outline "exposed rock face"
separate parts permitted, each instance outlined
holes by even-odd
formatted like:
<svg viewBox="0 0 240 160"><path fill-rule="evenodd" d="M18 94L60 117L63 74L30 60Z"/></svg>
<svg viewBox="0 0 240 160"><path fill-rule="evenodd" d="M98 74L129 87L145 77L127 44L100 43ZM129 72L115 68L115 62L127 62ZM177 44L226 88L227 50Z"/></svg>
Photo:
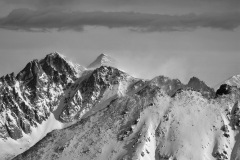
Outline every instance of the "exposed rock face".
<svg viewBox="0 0 240 160"><path fill-rule="evenodd" d="M83 114L99 103L103 99L107 100L108 99L114 98L116 96L120 96L121 92L127 92L129 86L136 82L138 80L117 69L112 67L102 66L101 67L96 69L92 72L87 75L87 78L82 81L77 82L72 86L73 90L71 90L71 94L65 98L64 103L65 106L63 111L61 115L60 114L60 119L64 121L65 122L69 122L74 120L75 119L80 119ZM122 83L130 83L128 84L127 84L121 88Z"/></svg>
<svg viewBox="0 0 240 160"><path fill-rule="evenodd" d="M103 108L95 104L89 112L93 111L98 107L102 108L95 113L84 117L79 121L70 127L60 130L56 130L50 133L38 143L27 151L20 155L14 158L14 160L38 160L67 159L71 160L80 159L80 160L107 159L115 160L122 159L149 159L153 160L166 159L178 159L182 160L189 159L208 159L212 160L219 159L238 159L239 155L239 139L234 140L234 138L239 136L239 126L238 128L240 91L236 88L232 89L230 94L210 99L196 91L184 89L180 92L176 92L174 96L170 96L171 91L167 85L173 81L161 77L148 82L135 80L129 85L128 89L132 89L136 86L142 86L133 92L126 92L126 94L113 99ZM124 77L126 76L119 76L117 70L109 67L102 67L92 72L89 77L81 81L80 85L86 84L88 87L82 90L79 88L75 95L86 92L86 98L82 95L80 100L73 96L73 101L83 105L84 99L90 100L92 95L101 95L94 92L99 93L110 85L115 78L105 78L109 76L118 75L115 77ZM181 86L178 81L174 81ZM122 81L117 82L122 84ZM124 75L124 73L119 74Z"/></svg>
<svg viewBox="0 0 240 160"><path fill-rule="evenodd" d="M177 79L172 79L162 76L158 76L151 80L137 79L101 61L105 55L101 55L93 68L84 71L83 67L70 63L57 53L47 55L44 59L31 61L17 76L10 74L0 78L0 138L18 140L26 134L33 132L33 128L45 123L48 118L52 116L51 112L66 128L52 131L34 146L22 154L18 155L15 160L28 160L80 159L84 160L101 159L152 159L211 159L238 159L240 140L236 139L239 135L240 117L239 109L240 91L237 87L231 87L227 85L221 86L215 97L215 92L202 81L195 77L191 78L188 84L183 84Z"/></svg>
<svg viewBox="0 0 240 160"><path fill-rule="evenodd" d="M196 91L198 91L203 94L203 96L210 98L213 98L215 96L215 92L213 88L208 87L205 83L196 77L192 77L189 81L187 85L187 87L189 87Z"/></svg>
<svg viewBox="0 0 240 160"><path fill-rule="evenodd" d="M76 75L78 71L74 70L72 66L64 59L58 54L53 54L55 53L48 55L44 58L44 59L40 61L41 66L44 71L54 83L61 83L62 85L66 85L69 81L70 80L75 81L76 79Z"/></svg>
<svg viewBox="0 0 240 160"><path fill-rule="evenodd" d="M166 92L169 96L173 96L178 92L180 92L184 90L193 90L199 92L205 97L209 98L213 98L215 97L215 93L213 88L208 87L204 82L199 79L195 77L192 77L186 85L181 82L180 80L176 79L171 79L167 77L161 76L157 76L159 77L156 77L149 82L150 86L157 86L159 87Z"/></svg>
<svg viewBox="0 0 240 160"><path fill-rule="evenodd" d="M231 118L230 116L231 120L232 124L231 124L233 129L238 129L236 128L240 127L240 110L239 101L237 101L234 105L231 111Z"/></svg>
<svg viewBox="0 0 240 160"><path fill-rule="evenodd" d="M29 62L23 70L18 73L16 78L13 73L0 78L0 133L0 137L5 139L9 137L16 140L22 137L23 133L28 134L32 132L32 127L36 127L44 121L49 117L51 111L58 105L61 98L68 84L75 81L79 72L83 72L79 68L75 68L62 57L57 53L53 53L48 55L40 61L36 60Z"/></svg>
<svg viewBox="0 0 240 160"><path fill-rule="evenodd" d="M177 79L171 79L167 77L161 76L157 76L159 77L156 77L152 80L150 81L150 85L155 85L159 87L164 90L167 94L171 96L175 93L176 93L176 91L185 87L185 85L181 83L181 81Z"/></svg>

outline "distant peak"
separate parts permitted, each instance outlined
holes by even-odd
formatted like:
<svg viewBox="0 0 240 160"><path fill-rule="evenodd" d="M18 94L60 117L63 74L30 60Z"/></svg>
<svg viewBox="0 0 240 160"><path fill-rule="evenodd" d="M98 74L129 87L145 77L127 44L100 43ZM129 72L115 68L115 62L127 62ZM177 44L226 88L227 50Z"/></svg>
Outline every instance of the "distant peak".
<svg viewBox="0 0 240 160"><path fill-rule="evenodd" d="M235 86L239 88L240 86L240 75L235 75L231 77L224 82L226 84L230 85L231 86Z"/></svg>
<svg viewBox="0 0 240 160"><path fill-rule="evenodd" d="M104 61L104 59L107 60L105 59L110 59L108 60L113 59L112 57L106 54L102 53L97 57L96 61L97 60L100 61Z"/></svg>
<svg viewBox="0 0 240 160"><path fill-rule="evenodd" d="M117 63L115 59L108 55L103 53L101 53L96 59L96 60L91 63L88 67L89 68L98 68L102 66L106 66L117 67Z"/></svg>

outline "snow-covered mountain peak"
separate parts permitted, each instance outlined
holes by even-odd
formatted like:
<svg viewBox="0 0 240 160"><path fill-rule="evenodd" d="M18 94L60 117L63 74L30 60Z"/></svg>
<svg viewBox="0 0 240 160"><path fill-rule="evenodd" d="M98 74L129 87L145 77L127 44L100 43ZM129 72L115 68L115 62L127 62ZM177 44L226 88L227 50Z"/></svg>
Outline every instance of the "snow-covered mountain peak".
<svg viewBox="0 0 240 160"><path fill-rule="evenodd" d="M12 160L76 160L103 160L107 159L116 160L120 159L145 160L169 160L173 159L184 160L194 159L223 160L237 160L240 156L240 102L240 89L226 84L222 85L216 93L202 81L196 77L191 78L187 84L183 84L180 80L161 76L148 80L135 78L117 68L114 58L102 53L87 69L69 61L59 53L55 52L48 55L41 60L32 60L15 78L14 74L9 74L0 78L0 159L7 160L21 153ZM226 83L233 84L240 82L240 75L231 77Z"/></svg>
<svg viewBox="0 0 240 160"><path fill-rule="evenodd" d="M86 75L81 77L71 88L75 88L69 92L65 98L63 105L63 109L59 117L62 122L70 122L81 119L84 114L88 115L97 110L104 108L104 106L116 97L120 97L124 95L128 92L128 88L137 82L138 80L125 73L121 71L116 68L108 66L102 66L92 71L86 72Z"/></svg>
<svg viewBox="0 0 240 160"><path fill-rule="evenodd" d="M57 52L52 52L54 53L47 54L44 59L40 60L43 61L44 61L48 63L52 63L52 61L56 60L54 61L59 60L66 61L66 57Z"/></svg>
<svg viewBox="0 0 240 160"><path fill-rule="evenodd" d="M214 86L215 91L217 91L220 87L221 85L226 84L230 86L234 86L238 88L240 88L240 74L232 76L225 80L221 82Z"/></svg>
<svg viewBox="0 0 240 160"><path fill-rule="evenodd" d="M53 52L53 53L48 54L45 56L46 57L39 62L43 63L44 63L44 62L52 65L56 65L56 63L65 63L62 65L68 65L72 67L77 66L75 65L81 66L77 64L75 64L67 59L66 56L63 55L57 52Z"/></svg>
<svg viewBox="0 0 240 160"><path fill-rule="evenodd" d="M236 75L229 78L229 79L225 81L225 83L231 86L235 86L239 88L240 86L240 75Z"/></svg>
<svg viewBox="0 0 240 160"><path fill-rule="evenodd" d="M59 57L63 59L66 59L66 56L63 55L58 52L52 52L54 53L47 54L46 58L47 57L53 57L54 58Z"/></svg>
<svg viewBox="0 0 240 160"><path fill-rule="evenodd" d="M117 61L113 58L110 56L106 54L103 53L99 55L96 59L96 60L91 63L88 67L90 69L99 68L97 67L104 66L108 66L117 67Z"/></svg>
<svg viewBox="0 0 240 160"><path fill-rule="evenodd" d="M57 72L62 75L69 74L71 78L73 76L79 77L80 73L85 70L85 68L79 65L67 60L66 57L57 52L55 52L53 53L48 54L45 58L40 61L40 63L42 67L48 75L53 75L54 72Z"/></svg>

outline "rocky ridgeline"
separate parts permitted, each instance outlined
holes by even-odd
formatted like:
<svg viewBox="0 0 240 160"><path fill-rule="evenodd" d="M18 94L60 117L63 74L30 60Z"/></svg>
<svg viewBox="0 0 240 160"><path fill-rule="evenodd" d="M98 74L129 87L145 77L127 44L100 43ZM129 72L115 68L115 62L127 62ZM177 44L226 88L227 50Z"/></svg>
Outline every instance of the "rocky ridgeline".
<svg viewBox="0 0 240 160"><path fill-rule="evenodd" d="M194 77L190 79L189 83L186 85L182 84L178 79L171 79L163 76L159 76L149 81L147 81L136 79L117 69L112 67L105 67L103 66L87 73L86 78L78 79L79 73L83 71L84 67L76 67L69 63L62 56L57 53L51 53L41 60L34 60L28 63L24 69L15 76L13 73L0 78L0 89L1 95L0 100L1 104L0 109L0 138L5 138L10 137L17 140L23 136L23 132L27 134L31 133L31 127L40 124L48 118L50 114L60 103L62 100L63 109L59 115L59 119L64 122L71 122L75 119L80 119L82 115L88 111L102 99L105 92L112 89L114 85L120 85L121 81L127 83L129 77L132 82L124 86L126 88L124 92L129 92L133 93L142 88L153 88L157 86L160 89L165 91L170 96L174 95L177 91L188 88L191 88L202 93L205 97L213 97L214 91L203 82ZM107 64L106 55L101 54L96 61L102 62L101 57L105 58L104 60ZM117 89L114 94L118 94L119 89ZM144 89L138 93L144 93ZM103 64L99 64L100 67Z"/></svg>
<svg viewBox="0 0 240 160"><path fill-rule="evenodd" d="M132 79L132 80L131 84L137 81L138 80L121 71L112 67L102 66L89 73L85 79L79 82L78 81L73 85L72 86L72 90L70 90L69 95L65 97L64 102L64 108L60 116L60 119L64 122L70 122L76 119L76 120L80 119L82 115L88 111L100 102L106 92L112 90L112 92L109 98L111 98L111 96L118 95L118 91L121 90L120 85L120 83L129 81L128 80L128 79ZM116 88L118 89L114 89L114 85Z"/></svg>
<svg viewBox="0 0 240 160"><path fill-rule="evenodd" d="M49 116L51 111L59 104L59 100L63 95L64 91L67 87L69 83L74 82L77 78L77 74L82 71L75 68L65 60L62 56L57 53L53 53L48 55L43 59L39 61L38 60L34 60L28 63L25 68L21 71L15 76L13 73L7 75L0 78L0 138L6 139L6 138L10 137L16 140L23 137L23 132L27 134L31 133L31 128L36 126L46 120Z"/></svg>
<svg viewBox="0 0 240 160"><path fill-rule="evenodd" d="M213 98L215 97L215 93L214 89L209 87L202 81L196 77L192 77L189 81L187 85L187 87L193 88L194 90L199 92L204 96L208 98Z"/></svg>
<svg viewBox="0 0 240 160"><path fill-rule="evenodd" d="M183 84L180 80L176 79L171 79L167 77L163 76L158 76L151 80L149 83L150 86L157 86L161 88L163 90L170 96L174 96L177 92L181 92L181 90L191 90L199 92L205 97L208 98L213 98L215 97L215 93L214 89L209 87L202 81L196 77L191 77L188 83L189 84Z"/></svg>
<svg viewBox="0 0 240 160"><path fill-rule="evenodd" d="M67 61L60 55L56 53L48 54L43 60L34 60L27 64L23 70L15 76L13 73L0 78L0 138L5 139L10 137L16 140L22 137L24 133L28 134L32 132L32 128L37 126L47 120L52 112L57 120L59 120L63 123L74 124L66 128L59 130L54 130L29 150L18 156L14 159L38 159L42 157L50 159L57 159L66 155L86 159L94 159L103 153L103 145L109 149L115 146L106 146L112 142L121 143L129 143L124 146L128 153L121 158L130 159L137 151L138 146L146 145L144 150L140 152L140 156L144 158L155 152L156 157L167 159L175 156L162 153L166 148L165 142L168 144L172 143L175 147L175 141L182 144L180 134L187 135L180 127L188 128L192 126L194 131L195 126L206 127L207 133L213 132L221 136L218 140L223 142L219 146L212 149L211 155L217 159L228 159L230 155L230 142L233 137L233 132L238 131L240 124L240 109L239 105L240 95L240 90L236 87L225 84L221 85L216 92L202 81L196 77L192 77L187 84L183 84L180 80L161 76L156 77L151 80L146 80L135 78L111 66L107 55L103 54L98 57L87 70L83 67L71 63ZM121 151L115 148L111 153L112 155ZM157 147L156 150L147 147L152 144ZM201 141L202 145L200 148L206 147L205 142ZM227 116L216 122L216 119ZM199 119L204 122L199 124ZM200 126L204 123L209 125Z"/></svg>
<svg viewBox="0 0 240 160"><path fill-rule="evenodd" d="M211 143L210 152L203 156L214 157L216 159L223 160L230 159L229 144L234 135L232 133L232 128L239 129L239 105L240 93L238 88L223 85L218 92L218 95L209 100L209 94L205 94L208 90L211 94L210 88L198 88L205 85L199 80L194 78L194 85L189 86L183 84L178 80L172 80L166 77L161 76L149 81L133 79L128 85L125 95L110 101L106 108L91 116L82 119L70 127L60 130L56 130L50 133L43 139L31 148L22 154L14 158L14 160L53 159L99 159L106 156L110 159L137 159L135 155L140 154L142 159L149 159L148 155L155 155L155 159L173 159L180 155L181 157L185 153L195 155L188 150L180 149L185 147L181 137L178 137L180 133L186 140L186 130L190 129L195 130L195 126L202 125L198 118L206 117L200 121L204 121L203 125L209 134L209 142L205 143L202 139L199 143L202 152L207 144ZM128 75L115 68L102 66L89 73L84 79L77 81L71 86L74 93L66 101L64 110L61 116L63 121L71 121L76 118L77 113L80 113L82 108L89 106L94 108L104 96L108 89L125 81L129 80ZM226 114L230 123L225 124L221 118L221 110L227 108ZM169 148L166 147L170 145L178 148L170 154L163 152ZM215 132L220 135L216 141L222 140L222 144L213 141ZM198 131L202 128L197 128L196 132L199 137L197 139L205 137ZM75 109L73 104L79 105L79 108ZM127 92L132 89L136 92ZM182 126L187 127L182 131ZM178 155L178 150L182 151ZM196 154L200 151L196 149ZM208 120L212 122L209 125ZM216 122L217 118L221 119ZM209 118L213 115L213 119ZM153 148L149 147L153 144ZM191 141L186 143L193 143Z"/></svg>
<svg viewBox="0 0 240 160"><path fill-rule="evenodd" d="M76 120L80 119L82 115L88 111L93 107L98 104L103 97L107 90L111 89L114 85L118 85L123 82L127 82L129 78L128 77L133 81L128 83L125 87L129 91L124 91L127 93L131 93L131 94L139 92L138 94L149 94L148 91L158 89L163 91L172 97L175 93L180 90L185 90L191 88L192 90L199 91L203 96L208 97L214 97L215 92L212 88L208 87L205 83L201 81L197 78L191 78L187 85L183 84L180 80L176 79L171 79L167 77L161 76L156 77L150 81L146 81L139 79L135 79L127 74L113 67L102 66L87 74L85 79L80 81L76 81L76 83L72 85L71 89L66 95L63 104L64 105L62 113L60 115L60 119L64 122L71 122L75 119ZM115 93L116 95L118 90L116 90Z"/></svg>

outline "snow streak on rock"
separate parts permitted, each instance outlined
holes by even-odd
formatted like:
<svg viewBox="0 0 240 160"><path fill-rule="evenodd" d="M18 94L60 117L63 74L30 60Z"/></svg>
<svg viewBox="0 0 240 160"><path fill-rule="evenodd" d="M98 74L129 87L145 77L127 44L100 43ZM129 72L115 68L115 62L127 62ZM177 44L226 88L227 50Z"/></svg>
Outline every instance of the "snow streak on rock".
<svg viewBox="0 0 240 160"><path fill-rule="evenodd" d="M19 72L16 76L12 73L7 75L0 78L0 94L1 92L0 101L0 145L8 149L8 141L11 141L11 139L17 140L16 143L20 142L20 139L24 139L28 135L32 135L35 128L39 127L39 125L42 125L44 121L48 120L50 116L52 111L58 106L59 102L65 91L69 86L72 83L77 79L80 74L84 69L83 67L76 67L71 63L67 62L60 54L56 53L51 53L41 60L40 61L36 60L29 62L23 70ZM5 150L0 150L0 156L3 157ZM39 134L36 139L40 138L47 133L43 132L43 135ZM21 151L15 151L11 153L12 150L9 150L10 154L15 154ZM14 150L17 145L9 147ZM33 143L29 142L25 146L29 146ZM26 148L24 146L23 146L17 148Z"/></svg>
<svg viewBox="0 0 240 160"><path fill-rule="evenodd" d="M42 140L29 150L13 159L16 160L32 160L36 159L41 160L59 159L62 160L67 159L72 160L76 159L89 160L95 159L100 160L113 159L147 159L151 160L172 159L178 159L183 160L194 159L238 159L239 155L238 147L239 143L237 138L239 135L239 117L238 113L239 107L238 103L240 95L239 89L233 88L231 93L215 99L209 99L204 97L200 92L189 90L183 90L171 97L163 90L159 86L146 85L135 93L126 95L115 99L110 102L107 107L101 109L89 116L81 119L79 122L65 129L53 131Z"/></svg>

